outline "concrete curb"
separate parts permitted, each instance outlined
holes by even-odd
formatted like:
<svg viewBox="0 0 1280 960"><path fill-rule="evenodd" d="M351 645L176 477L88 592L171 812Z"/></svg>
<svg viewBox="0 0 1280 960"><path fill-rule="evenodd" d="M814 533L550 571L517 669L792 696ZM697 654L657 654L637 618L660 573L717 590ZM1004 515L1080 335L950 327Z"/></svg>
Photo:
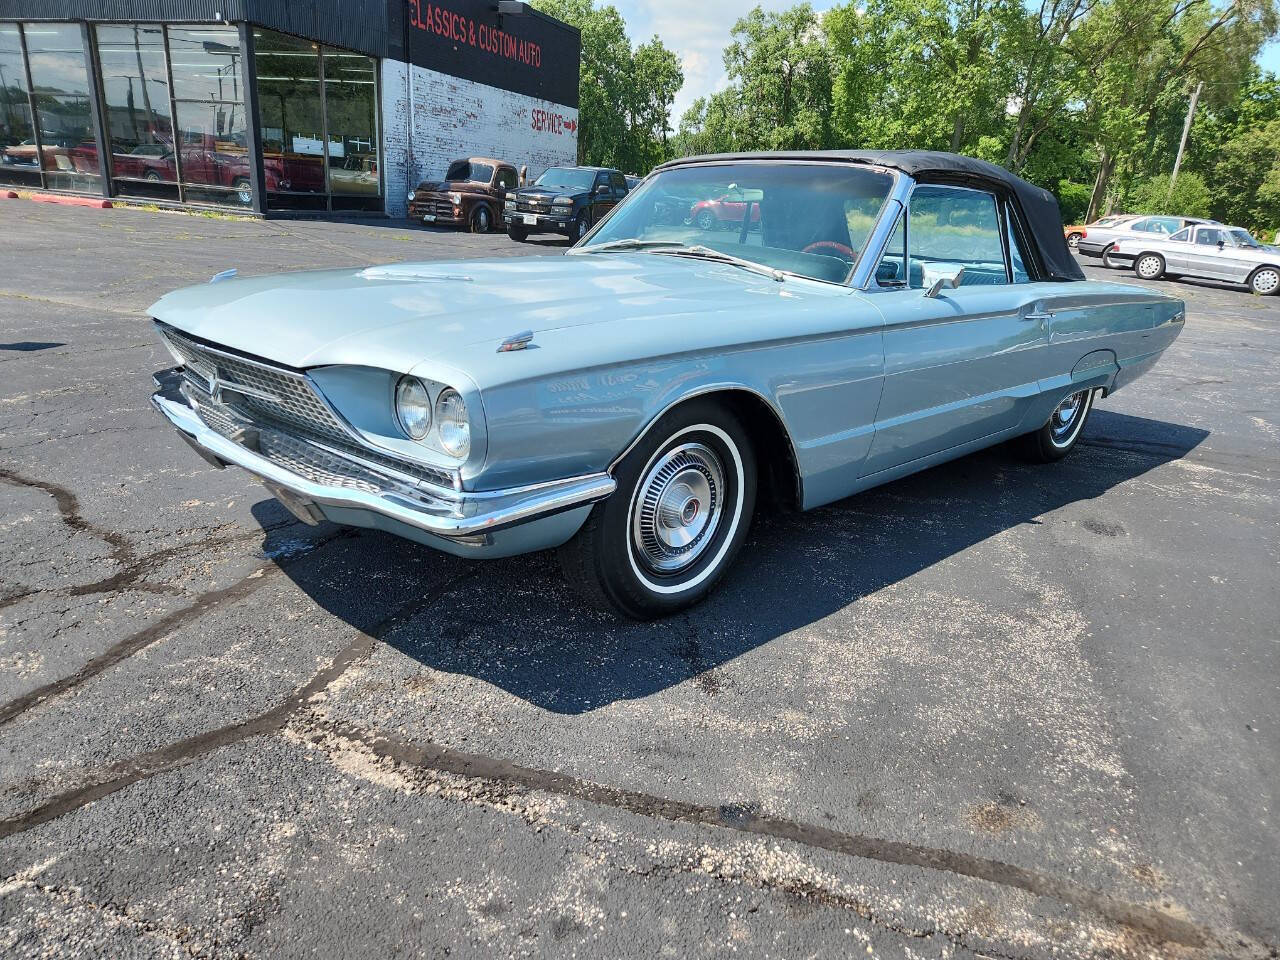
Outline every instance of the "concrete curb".
<svg viewBox="0 0 1280 960"><path fill-rule="evenodd" d="M106 209L111 209L113 205L110 200L73 196L68 196L38 193L30 194L30 199L35 202Z"/></svg>

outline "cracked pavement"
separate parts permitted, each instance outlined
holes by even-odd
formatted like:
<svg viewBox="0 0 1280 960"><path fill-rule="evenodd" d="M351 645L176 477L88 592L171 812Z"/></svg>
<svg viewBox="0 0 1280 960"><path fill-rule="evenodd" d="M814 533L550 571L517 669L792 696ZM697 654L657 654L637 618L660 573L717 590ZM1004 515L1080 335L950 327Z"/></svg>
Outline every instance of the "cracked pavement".
<svg viewBox="0 0 1280 960"><path fill-rule="evenodd" d="M1152 373L1096 407L1079 449L1060 465L1034 468L995 448L807 514L760 515L738 564L708 603L658 624L630 624L582 607L547 554L476 564L371 531L299 525L246 473L209 469L149 410L150 373L170 363L144 316L160 294L234 266L244 273L483 255L519 256L563 247L376 223L256 222L120 209L106 211L2 202L5 260L0 279L0 955L129 957L498 956L1276 957L1280 939L1280 630L1280 385L1280 302L1212 284L1160 283L1188 300L1187 330ZM1086 260L1090 276L1122 278Z"/></svg>

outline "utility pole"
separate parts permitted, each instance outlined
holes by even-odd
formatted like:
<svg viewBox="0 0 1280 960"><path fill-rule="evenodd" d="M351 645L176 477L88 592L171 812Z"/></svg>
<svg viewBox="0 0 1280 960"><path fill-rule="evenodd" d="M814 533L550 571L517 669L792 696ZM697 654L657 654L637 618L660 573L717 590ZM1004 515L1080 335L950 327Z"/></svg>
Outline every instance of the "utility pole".
<svg viewBox="0 0 1280 960"><path fill-rule="evenodd" d="M1182 135L1173 170L1171 176L1168 194L1166 200L1171 199L1173 191L1183 158L1193 120L1194 115L1203 86L1203 81L1199 81L1191 97Z"/></svg>

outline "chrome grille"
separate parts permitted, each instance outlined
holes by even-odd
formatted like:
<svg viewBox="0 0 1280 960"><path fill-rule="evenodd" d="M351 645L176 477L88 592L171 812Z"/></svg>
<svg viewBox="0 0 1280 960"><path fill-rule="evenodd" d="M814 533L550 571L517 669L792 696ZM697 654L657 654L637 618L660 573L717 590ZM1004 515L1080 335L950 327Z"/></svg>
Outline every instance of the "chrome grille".
<svg viewBox="0 0 1280 960"><path fill-rule="evenodd" d="M170 328L160 327L161 334L185 363L187 378L201 395L196 411L209 426L225 435L244 426L276 426L305 445L319 443L333 449L322 453L331 462L337 452L345 463L351 457L451 491L454 485L450 472L382 453L359 442L332 412L306 376L293 371L255 362L211 349ZM224 391L220 402L209 395L209 386L216 377ZM361 470L358 464L350 463L351 470Z"/></svg>
<svg viewBox="0 0 1280 960"><path fill-rule="evenodd" d="M163 329L162 334L189 367L206 380L198 386L207 390L214 377L226 388L243 387L254 393L238 393L234 405L245 408L255 420L259 419L299 428L330 440L348 443L352 436L317 394L307 378L294 372L261 365L226 354L213 351L171 329Z"/></svg>

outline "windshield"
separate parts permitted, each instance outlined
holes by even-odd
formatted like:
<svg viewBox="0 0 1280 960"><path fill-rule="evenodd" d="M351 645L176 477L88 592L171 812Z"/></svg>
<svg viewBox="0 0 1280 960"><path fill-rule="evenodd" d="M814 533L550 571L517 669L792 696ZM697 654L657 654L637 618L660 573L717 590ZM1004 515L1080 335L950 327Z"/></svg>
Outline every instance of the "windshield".
<svg viewBox="0 0 1280 960"><path fill-rule="evenodd" d="M487 183L491 180L493 172L493 166L488 164L474 163L467 160L454 161L448 168L445 177L446 181L466 181Z"/></svg>
<svg viewBox="0 0 1280 960"><path fill-rule="evenodd" d="M1237 246L1256 249L1262 249L1262 245L1254 239L1252 235L1242 228L1231 228L1227 232Z"/></svg>
<svg viewBox="0 0 1280 960"><path fill-rule="evenodd" d="M590 188L594 182L597 171L586 169L552 167L545 171L537 180L535 185L578 190L585 190Z"/></svg>
<svg viewBox="0 0 1280 960"><path fill-rule="evenodd" d="M586 254L605 247L642 249L652 254L671 254L692 247L745 260L769 269L839 284L848 279L894 183L893 175L864 165L751 161L678 167L649 176L579 250Z"/></svg>

